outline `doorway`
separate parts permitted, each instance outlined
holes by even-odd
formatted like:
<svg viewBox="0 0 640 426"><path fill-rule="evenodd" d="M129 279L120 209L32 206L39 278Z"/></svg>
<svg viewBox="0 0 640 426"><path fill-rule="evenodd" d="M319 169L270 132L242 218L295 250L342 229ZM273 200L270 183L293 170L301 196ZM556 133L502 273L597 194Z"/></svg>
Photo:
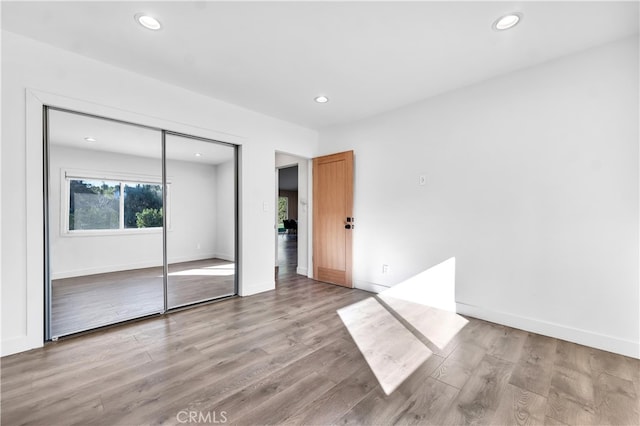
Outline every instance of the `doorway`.
<svg viewBox="0 0 640 426"><path fill-rule="evenodd" d="M166 312L173 309L237 294L237 146L212 140L56 108L45 107L45 296L45 333L48 340L142 317Z"/></svg>
<svg viewBox="0 0 640 426"><path fill-rule="evenodd" d="M289 272L297 269L298 257L298 225L299 221L298 212L298 165L278 169L278 218L277 222L278 232L278 266L280 271Z"/></svg>
<svg viewBox="0 0 640 426"><path fill-rule="evenodd" d="M274 219L275 226L275 266L278 273L287 272L308 276L309 253L308 246L309 237L308 233L309 227L309 159L283 153L275 152L275 205L277 206Z"/></svg>

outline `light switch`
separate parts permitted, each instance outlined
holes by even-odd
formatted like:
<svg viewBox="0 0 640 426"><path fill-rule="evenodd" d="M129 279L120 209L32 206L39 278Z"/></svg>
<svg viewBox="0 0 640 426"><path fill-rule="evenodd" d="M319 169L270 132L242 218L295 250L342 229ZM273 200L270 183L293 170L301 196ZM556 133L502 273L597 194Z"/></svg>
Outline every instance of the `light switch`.
<svg viewBox="0 0 640 426"><path fill-rule="evenodd" d="M419 185L426 185L426 175L420 175L419 178Z"/></svg>
<svg viewBox="0 0 640 426"><path fill-rule="evenodd" d="M268 203L269 202L265 201L263 203L263 210L264 212L268 212Z"/></svg>

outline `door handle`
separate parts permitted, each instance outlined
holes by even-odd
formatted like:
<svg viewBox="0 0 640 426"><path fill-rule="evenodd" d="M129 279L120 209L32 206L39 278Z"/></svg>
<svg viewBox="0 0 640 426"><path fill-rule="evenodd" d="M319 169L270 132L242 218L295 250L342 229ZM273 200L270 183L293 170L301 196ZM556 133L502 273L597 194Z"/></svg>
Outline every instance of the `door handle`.
<svg viewBox="0 0 640 426"><path fill-rule="evenodd" d="M354 229L355 227L356 226L352 223L356 220L352 217L346 217L345 228L346 229Z"/></svg>

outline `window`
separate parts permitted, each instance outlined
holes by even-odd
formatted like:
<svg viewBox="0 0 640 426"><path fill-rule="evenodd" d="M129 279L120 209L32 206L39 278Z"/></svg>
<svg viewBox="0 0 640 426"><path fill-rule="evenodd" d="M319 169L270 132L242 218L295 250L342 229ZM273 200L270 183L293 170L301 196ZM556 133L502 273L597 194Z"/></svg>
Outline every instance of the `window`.
<svg viewBox="0 0 640 426"><path fill-rule="evenodd" d="M140 182L125 180L77 177L66 176L65 182L68 206L65 213L66 221L65 231L69 233L88 231L137 231L143 229L160 229L163 225L163 210L162 187L161 183Z"/></svg>
<svg viewBox="0 0 640 426"><path fill-rule="evenodd" d="M284 230L284 220L288 219L288 197L279 196L278 201L278 227L279 231L280 229Z"/></svg>

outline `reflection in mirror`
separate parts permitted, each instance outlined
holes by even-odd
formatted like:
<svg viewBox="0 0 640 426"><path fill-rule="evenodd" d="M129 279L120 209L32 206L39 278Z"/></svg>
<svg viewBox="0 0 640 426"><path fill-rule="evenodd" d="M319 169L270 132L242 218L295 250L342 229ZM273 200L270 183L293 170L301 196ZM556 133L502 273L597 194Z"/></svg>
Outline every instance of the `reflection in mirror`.
<svg viewBox="0 0 640 426"><path fill-rule="evenodd" d="M167 134L166 139L166 180L171 183L168 193L171 200L170 224L167 230L168 277L167 288L168 307L173 308L236 294L235 230L235 148L224 144Z"/></svg>
<svg viewBox="0 0 640 426"><path fill-rule="evenodd" d="M163 287L162 218L164 213L162 191L162 137L160 131L103 119L50 109L48 119L48 208L50 336L57 337L160 312L164 310Z"/></svg>

